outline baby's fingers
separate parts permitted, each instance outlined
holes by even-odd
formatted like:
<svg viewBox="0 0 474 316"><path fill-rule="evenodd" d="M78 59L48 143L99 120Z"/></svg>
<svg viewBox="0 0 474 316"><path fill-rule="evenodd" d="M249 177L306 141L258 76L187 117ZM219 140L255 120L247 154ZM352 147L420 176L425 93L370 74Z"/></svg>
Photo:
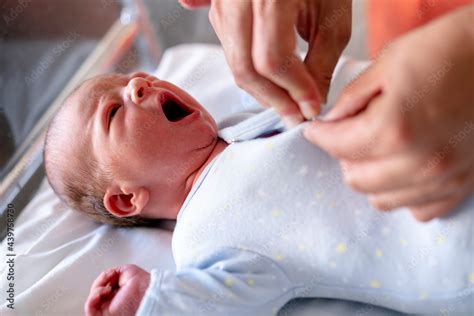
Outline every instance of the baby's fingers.
<svg viewBox="0 0 474 316"><path fill-rule="evenodd" d="M115 268L110 268L99 275L93 283L91 287L91 291L95 288L99 288L104 287L108 284L109 284L113 285L118 283L119 275L120 277L120 272Z"/></svg>
<svg viewBox="0 0 474 316"><path fill-rule="evenodd" d="M102 316L102 311L101 306L104 301L108 300L111 295L112 291L112 287L108 284L107 286L94 288L91 292L85 304L85 312L87 316Z"/></svg>

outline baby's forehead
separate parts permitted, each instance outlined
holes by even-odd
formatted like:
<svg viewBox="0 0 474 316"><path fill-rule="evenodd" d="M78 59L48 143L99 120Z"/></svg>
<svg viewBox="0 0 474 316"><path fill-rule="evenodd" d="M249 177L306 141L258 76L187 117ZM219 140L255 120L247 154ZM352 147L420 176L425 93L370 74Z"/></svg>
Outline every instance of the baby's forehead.
<svg viewBox="0 0 474 316"><path fill-rule="evenodd" d="M78 111L85 113L92 111L95 106L102 96L113 89L119 87L127 82L123 75L112 74L112 75L107 74L94 77L83 82L67 97L64 103L63 112L64 114L69 113L74 113Z"/></svg>
<svg viewBox="0 0 474 316"><path fill-rule="evenodd" d="M54 124L56 130L60 130L60 134L70 134L68 137L72 143L74 139L73 134L84 127L92 116L98 101L105 92L111 89L123 80L120 75L102 75L86 80L81 84L66 98L62 107L57 114L57 124Z"/></svg>
<svg viewBox="0 0 474 316"><path fill-rule="evenodd" d="M63 108L58 112L58 124L54 124L70 145L75 145L79 139L88 144L90 136L90 131L84 129L93 119L94 112L100 99L104 94L112 89L122 86L128 82L128 75L118 74L108 74L97 76L87 80L78 86L65 100ZM77 133L81 133L82 137L80 139L76 137Z"/></svg>
<svg viewBox="0 0 474 316"><path fill-rule="evenodd" d="M131 78L138 77L145 77L151 76L144 72L134 72L129 74L104 74L96 76L85 81L77 87L65 103L69 103L73 107L75 103L79 107L86 107L90 104L96 104L102 96L113 89L126 86Z"/></svg>
<svg viewBox="0 0 474 316"><path fill-rule="evenodd" d="M140 77L145 78L151 75L147 73L143 72L134 72L127 74L105 74L99 75L87 80L80 85L76 91L78 93L84 93L89 95L93 95L103 93L115 87L125 85L127 84L129 80L135 77Z"/></svg>
<svg viewBox="0 0 474 316"><path fill-rule="evenodd" d="M127 81L127 75L117 74L107 74L105 75L100 75L87 80L80 85L76 92L76 93L81 94L86 94L90 96L98 93L102 93L111 89L119 85L125 84Z"/></svg>

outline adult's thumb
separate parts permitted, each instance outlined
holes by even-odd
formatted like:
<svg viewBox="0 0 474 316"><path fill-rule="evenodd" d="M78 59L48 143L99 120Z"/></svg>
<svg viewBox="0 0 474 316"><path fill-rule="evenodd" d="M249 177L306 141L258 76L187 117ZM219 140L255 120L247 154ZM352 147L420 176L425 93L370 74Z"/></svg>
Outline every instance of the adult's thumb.
<svg viewBox="0 0 474 316"><path fill-rule="evenodd" d="M325 121L335 121L347 118L348 117L356 115L367 108L371 101L382 93L382 85L377 74L377 69L373 66L371 66L356 79L351 82L346 86L337 100L333 108L327 113L323 119Z"/></svg>
<svg viewBox="0 0 474 316"><path fill-rule="evenodd" d="M325 102L334 70L337 63L344 49L349 41L351 34L352 8L352 1L348 0L342 0L340 1L319 1L318 8L319 13L316 19L310 13L307 17L309 22L301 21L297 28L299 33L304 39L308 41L309 47L305 60L305 64L315 81L321 96ZM310 23L311 21L319 25L316 27ZM313 5L318 2L312 0Z"/></svg>
<svg viewBox="0 0 474 316"><path fill-rule="evenodd" d="M326 103L327 96L335 67L340 56L340 52L329 51L325 45L321 44L317 44L315 45L310 45L309 49L304 61L305 64L312 77L314 78L315 82L323 103Z"/></svg>

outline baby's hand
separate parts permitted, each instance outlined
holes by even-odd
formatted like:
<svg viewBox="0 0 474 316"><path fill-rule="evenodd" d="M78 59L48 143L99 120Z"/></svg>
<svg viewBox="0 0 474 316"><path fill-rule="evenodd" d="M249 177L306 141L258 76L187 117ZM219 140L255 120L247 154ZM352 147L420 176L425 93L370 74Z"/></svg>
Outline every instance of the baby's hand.
<svg viewBox="0 0 474 316"><path fill-rule="evenodd" d="M135 315L140 303L149 284L150 280L150 274L137 266L132 264L124 265L123 266L109 269L100 274L91 287L90 293L85 304L85 312L87 316L96 316Z"/></svg>

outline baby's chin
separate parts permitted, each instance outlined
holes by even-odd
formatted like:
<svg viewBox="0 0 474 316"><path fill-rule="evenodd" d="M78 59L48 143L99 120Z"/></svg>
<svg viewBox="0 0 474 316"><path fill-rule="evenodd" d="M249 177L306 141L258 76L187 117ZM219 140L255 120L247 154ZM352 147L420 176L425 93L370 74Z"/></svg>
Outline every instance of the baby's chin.
<svg viewBox="0 0 474 316"><path fill-rule="evenodd" d="M217 133L212 133L214 134L209 134L209 136L207 140L208 141L204 143L204 145L197 149L203 149L201 150L207 149L212 150L217 142L218 141L218 137Z"/></svg>

